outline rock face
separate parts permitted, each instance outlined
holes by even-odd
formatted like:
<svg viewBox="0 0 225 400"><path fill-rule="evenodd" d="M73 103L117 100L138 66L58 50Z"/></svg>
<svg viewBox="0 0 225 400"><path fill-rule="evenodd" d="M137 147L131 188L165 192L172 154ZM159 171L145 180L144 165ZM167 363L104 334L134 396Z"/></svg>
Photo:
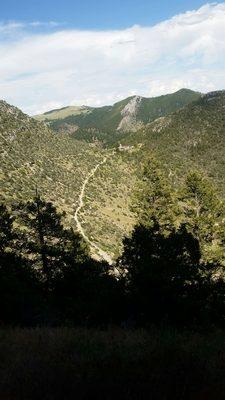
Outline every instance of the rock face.
<svg viewBox="0 0 225 400"><path fill-rule="evenodd" d="M129 102L123 109L121 112L122 119L117 129L117 131L129 132L133 132L142 127L143 125L142 121L138 121L137 116L138 112L142 99L142 97L138 96L134 96Z"/></svg>

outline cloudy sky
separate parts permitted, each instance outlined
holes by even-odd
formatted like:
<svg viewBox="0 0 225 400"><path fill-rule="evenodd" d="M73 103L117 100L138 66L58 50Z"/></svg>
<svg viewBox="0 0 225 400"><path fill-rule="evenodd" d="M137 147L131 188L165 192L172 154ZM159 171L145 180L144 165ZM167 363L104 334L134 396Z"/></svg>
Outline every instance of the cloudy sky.
<svg viewBox="0 0 225 400"><path fill-rule="evenodd" d="M136 21L134 11L131 19L124 18L117 26L111 19L106 26L93 24L95 17L94 11L79 25L67 10L69 17L47 14L48 19L35 14L24 17L20 14L17 20L14 15L5 15L0 25L0 98L19 107L29 114L41 113L51 109L68 105L80 105L85 104L95 106L110 104L130 95L137 94L149 97L172 92L184 87L205 92L217 89L225 89L225 2L203 4L199 0L200 7L191 9L192 1L182 2L182 12L176 13L176 7L165 10L160 17L160 12L153 13L147 22L147 9L143 5L152 2L140 1L142 18L137 14ZM134 5L138 2L129 1Z"/></svg>

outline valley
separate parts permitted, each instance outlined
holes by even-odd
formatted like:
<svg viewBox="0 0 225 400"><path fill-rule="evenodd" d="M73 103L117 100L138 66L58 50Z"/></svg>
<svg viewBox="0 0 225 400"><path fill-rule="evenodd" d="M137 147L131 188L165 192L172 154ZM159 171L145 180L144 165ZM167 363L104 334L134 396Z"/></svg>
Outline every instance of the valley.
<svg viewBox="0 0 225 400"><path fill-rule="evenodd" d="M225 2L146 0L92 1L13 0L1 2L0 34L0 363L0 400L225 400L225 91Z"/></svg>
<svg viewBox="0 0 225 400"><path fill-rule="evenodd" d="M1 146L0 199L11 207L18 201L26 201L32 198L37 190L43 198L54 203L59 211L64 213L64 225L78 230L89 245L93 256L105 260L111 264L122 252L122 239L130 234L136 222L136 216L132 208L133 197L138 185L141 167L146 157L153 155L160 161L174 187L181 185L184 174L194 169L200 170L215 183L221 195L225 193L224 165L225 131L225 95L223 91L201 96L197 93L183 89L177 93L148 100L136 97L116 104L112 107L96 109L84 107L73 107L55 110L35 119L28 117L19 110L4 102L0 102L0 142ZM79 129L74 129L79 120ZM70 123L70 130L65 124Z"/></svg>
<svg viewBox="0 0 225 400"><path fill-rule="evenodd" d="M93 242L92 242L86 234L79 220L79 214L81 210L84 206L84 199L86 187L88 184L91 178L92 178L96 175L95 174L100 167L105 164L110 156L109 154L106 158L105 156L104 159L95 166L87 176L84 181L83 186L82 184L81 191L79 197L79 203L75 213L74 218L78 232L81 234L84 239L90 246L90 248L94 254L93 255L94 257L99 256L99 258L104 260L108 262L109 265L112 265L113 261L111 257L109 255Z"/></svg>

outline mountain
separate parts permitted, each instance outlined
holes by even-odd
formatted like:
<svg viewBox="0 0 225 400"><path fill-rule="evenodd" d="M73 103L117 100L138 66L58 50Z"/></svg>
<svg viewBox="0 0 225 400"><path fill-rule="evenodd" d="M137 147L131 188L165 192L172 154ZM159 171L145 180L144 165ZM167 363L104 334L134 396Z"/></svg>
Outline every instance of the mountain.
<svg viewBox="0 0 225 400"><path fill-rule="evenodd" d="M133 222L131 213L129 209L130 194L134 185L135 177L132 166L128 166L125 156L121 153L104 150L98 145L76 140L73 136L66 133L55 134L46 124L29 117L16 108L4 102L0 102L0 201L11 207L17 202L31 200L37 188L41 196L47 200L54 202L58 210L66 212L65 225L78 229L75 217L80 201L80 197L85 181L88 182L83 199L84 205L79 214L79 220L86 236L93 242L92 251L93 255L102 257L107 252L111 255L115 254L116 248L121 246L121 239L131 227ZM101 246L99 254L98 245ZM101 164L105 158L105 164ZM95 168L99 165L99 169Z"/></svg>
<svg viewBox="0 0 225 400"><path fill-rule="evenodd" d="M136 133L131 134L124 140L124 144L135 145L142 142L142 150L153 151L156 155L165 165L168 171L170 170L174 177L182 178L183 174L189 170L194 168L199 169L213 179L221 193L225 194L225 179L224 175L225 155L225 91L215 91L202 96L198 100L175 112L167 116L160 118L149 124L143 129Z"/></svg>
<svg viewBox="0 0 225 400"><path fill-rule="evenodd" d="M29 117L16 108L0 101L0 166L0 200L11 206L15 201L28 200L33 196L37 187L42 197L55 203L59 211L66 211L65 224L77 229L76 213L79 207L79 222L92 248L92 255L115 257L120 253L122 238L130 232L136 221L131 209L133 194L138 182L141 164L147 155L152 154L165 166L165 171L176 188L182 181L189 169L200 169L215 182L221 195L225 196L225 180L224 176L225 154L225 90L199 96L189 104L169 114L150 122L144 107L144 101L140 100L143 108L142 123L136 131L123 134L118 131L118 136L114 136L114 147L105 148L99 142L89 143L83 140L78 140L76 134L59 130L55 133L51 128L51 124L41 122ZM116 116L129 104L130 111L135 104L130 102L118 103L113 107ZM102 112L102 124L107 121L107 115L113 115L106 106L104 115L103 109L93 109ZM93 110L82 110L83 118L91 118ZM141 106L138 102L138 115L141 116ZM175 99L172 95L163 100ZM65 113L69 111L64 109L60 113ZM174 107L169 104L167 110Z"/></svg>
<svg viewBox="0 0 225 400"><path fill-rule="evenodd" d="M63 134L55 135L46 124L41 123L29 117L16 108L11 106L4 102L0 102L0 163L1 167L0 174L1 187L0 192L0 200L10 205L15 201L27 200L33 197L37 188L41 195L47 199L54 201L60 210L65 210L68 214L68 218L72 217L78 203L79 192L83 181L91 168L102 159L102 150L99 148L92 147L84 142L79 142L67 135Z"/></svg>
<svg viewBox="0 0 225 400"><path fill-rule="evenodd" d="M66 132L73 133L77 139L83 139L90 142L96 139L108 144L113 144L128 132L134 132L158 118L164 116L185 106L200 97L200 93L195 92L187 89L182 89L174 93L153 98L147 98L139 96L133 96L116 103L112 106L107 106L96 108L84 107L68 107L58 110L54 110L37 117L36 118L43 121L48 122L52 129L58 132Z"/></svg>

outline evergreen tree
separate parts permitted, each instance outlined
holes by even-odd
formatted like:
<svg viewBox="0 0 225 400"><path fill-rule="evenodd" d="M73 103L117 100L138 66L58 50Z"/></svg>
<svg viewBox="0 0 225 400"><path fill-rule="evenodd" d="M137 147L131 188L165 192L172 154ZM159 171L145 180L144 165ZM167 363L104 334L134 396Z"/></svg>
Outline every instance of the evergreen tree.
<svg viewBox="0 0 225 400"><path fill-rule="evenodd" d="M177 204L175 200L176 196L174 191L169 183L169 181L159 164L152 156L151 158L144 162L141 173L141 182L135 196L133 209L136 213L137 217L139 223L147 227L152 226L155 218L159 221L160 227L164 230L170 230L172 226L176 223L176 218L178 214Z"/></svg>
<svg viewBox="0 0 225 400"><path fill-rule="evenodd" d="M148 228L144 226L140 225L135 228L131 237L124 240L124 251L119 261L119 267L124 269L126 278L127 286L131 307L131 316L140 324L146 324L166 322L187 326L191 324L197 324L204 320L210 323L211 311L210 307L214 309L216 303L222 305L221 301L216 300L212 303L212 292L215 299L219 298L218 290L218 284L212 280L212 266L200 263L200 259L201 255L198 241L187 229L184 224L178 229L173 229L170 234L165 235L160 228L159 223L155 220L153 226ZM221 285L222 290L224 293L224 284Z"/></svg>
<svg viewBox="0 0 225 400"><path fill-rule="evenodd" d="M0 205L0 254L1 254L5 253L6 249L12 249L13 243L13 241L16 237L15 233L13 229L13 219L5 205L1 204Z"/></svg>
<svg viewBox="0 0 225 400"><path fill-rule="evenodd" d="M177 322L182 319L183 309L185 309L185 321L196 320L206 314L209 316L211 289L216 300L220 295L216 292L219 286L215 280L215 269L222 260L205 257L207 252L201 254L210 243L210 254L214 254L211 247L220 241L220 249L222 249L224 204L216 195L212 185L198 173L192 173L187 176L185 187L180 193L173 191L164 174L155 162L149 159L143 169L143 183L135 201L139 223L135 228L130 238L124 238L124 251L118 263L118 268L125 271L124 275L127 283L133 306L133 309L139 319L142 314L144 319L150 321L161 321L167 319ZM221 287L223 292L224 286L221 281ZM223 304L219 301L220 306Z"/></svg>
<svg viewBox="0 0 225 400"><path fill-rule="evenodd" d="M63 278L58 280L52 293L57 310L60 312L60 320L75 324L91 326L94 325L102 326L106 324L121 321L124 313L125 303L125 297L123 291L123 286L119 280L111 273L109 265L104 262L99 262L93 259L88 259L83 263L72 263L69 268L64 269L64 273Z"/></svg>
<svg viewBox="0 0 225 400"><path fill-rule="evenodd" d="M22 257L18 256L17 251L17 243L18 237L13 227L14 219L10 214L6 206L2 204L0 207L0 321L3 323L12 325L17 324L21 325L25 324L28 325L33 323L35 312L35 308L37 312L38 304L37 298L39 295L39 290L37 280L34 272L31 270L29 262Z"/></svg>
<svg viewBox="0 0 225 400"><path fill-rule="evenodd" d="M87 247L80 235L71 229L69 230L65 229L62 223L63 214L58 213L54 205L41 199L39 195L36 195L33 201L30 201L25 204L19 204L19 212L17 216L22 226L21 244L22 248L21 251L27 254L31 258L33 263L39 266L42 276L48 283L62 274L63 268L72 262L81 262L86 260L88 256L88 252Z"/></svg>
<svg viewBox="0 0 225 400"><path fill-rule="evenodd" d="M194 171L188 174L185 181L185 184L180 193L180 201L182 212L182 218L189 230L199 241L201 248L203 260L218 263L225 261L224 247L225 233L225 226L224 222L225 214L225 206L224 201L219 198L215 189L209 180L204 177L201 173Z"/></svg>

